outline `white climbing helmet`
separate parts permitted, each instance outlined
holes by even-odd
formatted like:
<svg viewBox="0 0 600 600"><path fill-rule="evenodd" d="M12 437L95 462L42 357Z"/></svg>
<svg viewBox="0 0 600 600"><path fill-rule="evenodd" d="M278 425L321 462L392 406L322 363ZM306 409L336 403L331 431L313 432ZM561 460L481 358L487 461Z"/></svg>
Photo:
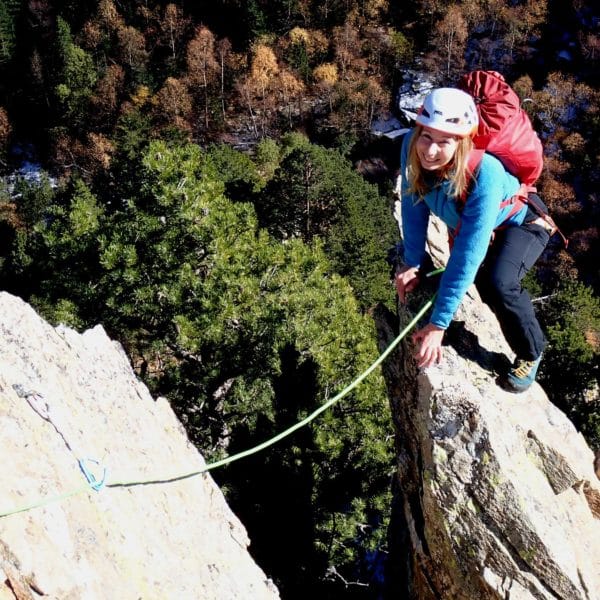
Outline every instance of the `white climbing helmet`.
<svg viewBox="0 0 600 600"><path fill-rule="evenodd" d="M473 98L468 93L455 88L438 88L429 93L425 98L416 118L417 123L443 133L464 137L474 134L477 130L479 121L478 114Z"/></svg>

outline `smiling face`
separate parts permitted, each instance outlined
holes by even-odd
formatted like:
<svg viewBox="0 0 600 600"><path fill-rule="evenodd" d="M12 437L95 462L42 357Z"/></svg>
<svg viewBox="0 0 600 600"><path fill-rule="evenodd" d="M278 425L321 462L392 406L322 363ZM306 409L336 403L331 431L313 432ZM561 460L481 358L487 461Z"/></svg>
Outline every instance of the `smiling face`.
<svg viewBox="0 0 600 600"><path fill-rule="evenodd" d="M441 169L451 162L455 154L459 141L457 137L449 134L441 133L424 126L416 142L416 150L418 158L422 168L429 171L433 171Z"/></svg>

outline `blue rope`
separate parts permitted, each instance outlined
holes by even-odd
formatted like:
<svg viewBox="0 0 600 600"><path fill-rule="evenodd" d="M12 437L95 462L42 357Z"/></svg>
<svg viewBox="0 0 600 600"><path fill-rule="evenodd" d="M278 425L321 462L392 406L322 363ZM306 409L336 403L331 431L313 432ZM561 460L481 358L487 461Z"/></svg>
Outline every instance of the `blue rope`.
<svg viewBox="0 0 600 600"><path fill-rule="evenodd" d="M92 463L99 466L101 464L94 459L79 459L78 463L81 470L86 478L87 482L93 490L97 492L101 490L105 485L107 471L106 467L103 467L102 479L98 480L93 472L91 472L87 466L87 463Z"/></svg>

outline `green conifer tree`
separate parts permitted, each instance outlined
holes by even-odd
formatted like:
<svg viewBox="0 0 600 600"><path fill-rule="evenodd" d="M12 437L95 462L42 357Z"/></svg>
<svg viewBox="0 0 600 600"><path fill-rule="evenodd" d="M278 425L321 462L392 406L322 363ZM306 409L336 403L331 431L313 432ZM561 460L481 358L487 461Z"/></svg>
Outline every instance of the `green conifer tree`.
<svg viewBox="0 0 600 600"><path fill-rule="evenodd" d="M97 79L97 72L92 57L80 47L74 43L69 24L59 16L57 20L56 49L58 57L58 70L55 76L54 85L54 93L58 104L61 120L71 126L85 122L87 105Z"/></svg>
<svg viewBox="0 0 600 600"><path fill-rule="evenodd" d="M13 59L16 43L16 20L22 4L19 0L0 0L0 66L6 65Z"/></svg>

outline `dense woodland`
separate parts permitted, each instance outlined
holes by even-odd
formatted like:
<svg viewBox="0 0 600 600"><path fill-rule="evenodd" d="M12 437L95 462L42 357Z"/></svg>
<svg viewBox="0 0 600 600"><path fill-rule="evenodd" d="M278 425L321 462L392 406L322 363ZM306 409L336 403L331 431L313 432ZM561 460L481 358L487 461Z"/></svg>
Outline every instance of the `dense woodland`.
<svg viewBox="0 0 600 600"><path fill-rule="evenodd" d="M550 340L539 378L553 401L568 413L593 447L600 448L598 381L600 326L598 251L600 112L600 12L592 0L479 0L391 2L387 0L200 0L162 1L0 0L0 165L4 174L0 200L0 286L34 304L48 319L82 329L100 323L124 345L135 368L155 393L167 396L191 437L209 461L253 446L303 418L355 378L378 355L372 312L377 305L395 307L387 254L399 237L390 211L397 148L371 136L374 119L397 114L397 93L406 72L416 69L438 84L452 84L468 68L490 68L501 71L517 90L544 144L546 163L538 188L571 245L553 240L528 283ZM375 373L339 405L271 450L213 473L253 539L252 552L286 598L382 598L391 474L394 468L391 422L382 378ZM382 159L384 176L368 182L353 165L364 158ZM16 174L24 159L41 163L43 175L35 180Z"/></svg>

